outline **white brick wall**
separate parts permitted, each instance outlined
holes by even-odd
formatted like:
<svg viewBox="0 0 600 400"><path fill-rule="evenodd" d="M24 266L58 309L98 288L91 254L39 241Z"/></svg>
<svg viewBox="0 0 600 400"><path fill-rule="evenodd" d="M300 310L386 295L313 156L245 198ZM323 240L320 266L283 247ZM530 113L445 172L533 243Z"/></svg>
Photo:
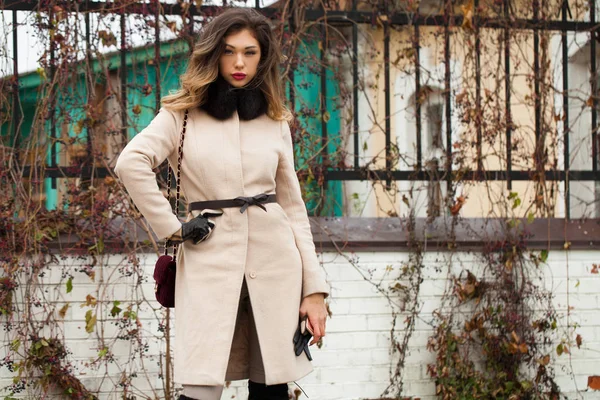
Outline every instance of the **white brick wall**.
<svg viewBox="0 0 600 400"><path fill-rule="evenodd" d="M166 349L158 328L162 312L153 298L152 270L156 255L140 255L144 273L124 277L119 268L128 265L119 254L107 257L94 267L95 281L77 270L89 260L77 258L68 258L53 266L39 281L48 287L41 302L39 316L43 315L49 304L56 304L56 311L67 301L70 305L64 321L58 320L59 336L64 335L79 377L90 390L100 390L101 399L122 399L123 390L120 384L122 373L138 372L127 392L141 398L162 398L158 355ZM389 383L390 369L394 364L390 353L391 305L362 275L387 285L397 276L399 267L408 259L408 254L399 252L363 252L346 255L357 261L358 269L337 253L323 253L322 258L332 289L330 306L333 316L328 322L327 334L320 350L313 346L314 372L298 382L311 400L379 398ZM566 331L567 300L571 308L570 321L579 323L577 331L583 338L582 349L572 348L571 358L564 356L555 359L557 381L568 398L600 399L600 393L587 389L587 376L600 374L600 278L591 272L593 263L600 263L600 251L551 251L542 279L544 286L553 289L555 296L554 303L562 318L559 322L562 332ZM403 378L403 396L434 400L435 386L426 374L426 366L435 360L435 356L426 350L427 340L431 333L432 311L439 307L440 298L447 284L448 264L455 273L463 268L476 271L481 264L475 255L455 252L449 262L450 253L432 253L425 254L420 300L420 315L410 341ZM134 323L128 329L139 329L141 340L132 342L116 338L119 331L109 314L113 300L120 300L123 311L132 302L139 301L139 326ZM94 311L99 315L96 330L90 335L85 330L85 314L90 307L81 307L88 293L100 300ZM224 392L222 399L247 399L246 381L233 382ZM115 362L94 362L102 345L107 346L114 357ZM0 387L11 385L13 375L5 368L0 368ZM65 294L66 275L73 275L73 291ZM10 333L3 331L0 335L5 350L12 339ZM17 299L26 294L23 283L17 293ZM103 330L104 341L100 340L98 330ZM137 280L143 280L141 288L134 285ZM28 393L35 398L36 389L32 388Z"/></svg>

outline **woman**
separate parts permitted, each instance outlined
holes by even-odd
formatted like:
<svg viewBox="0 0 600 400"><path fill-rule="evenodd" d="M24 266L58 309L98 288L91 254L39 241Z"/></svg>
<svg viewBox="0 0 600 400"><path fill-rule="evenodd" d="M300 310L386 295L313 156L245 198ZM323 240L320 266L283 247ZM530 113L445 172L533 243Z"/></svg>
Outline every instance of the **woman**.
<svg viewBox="0 0 600 400"><path fill-rule="evenodd" d="M326 308L324 300L330 291L317 258L306 210L294 166L292 140L288 122L292 114L284 107L279 65L281 52L267 19L252 9L237 8L227 10L205 26L193 51L179 91L164 98L159 112L152 122L129 142L119 157L115 170L134 202L159 238L179 241L175 305L175 381L184 385L184 393L179 399L220 399L224 381L249 379L250 400L288 399L287 384L312 372L308 349L296 357L293 339L300 319L306 316L314 335L311 345L325 335ZM188 115L181 165L181 189L188 203L198 206L182 224L173 213L169 203L159 190L153 170L166 158L175 169L185 109ZM206 201L226 200L223 209Z"/></svg>

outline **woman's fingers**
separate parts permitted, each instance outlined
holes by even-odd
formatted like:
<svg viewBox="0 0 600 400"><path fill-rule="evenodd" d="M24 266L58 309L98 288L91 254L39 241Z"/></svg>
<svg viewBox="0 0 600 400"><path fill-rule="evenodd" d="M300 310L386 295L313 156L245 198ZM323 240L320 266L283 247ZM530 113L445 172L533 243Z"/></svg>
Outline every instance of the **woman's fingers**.
<svg viewBox="0 0 600 400"><path fill-rule="evenodd" d="M310 326L313 332L313 339L310 344L311 345L318 342L324 335L325 337L325 325L323 320L322 322L320 318L316 318L310 319L309 317L309 320Z"/></svg>
<svg viewBox="0 0 600 400"><path fill-rule="evenodd" d="M314 320L309 317L308 322L313 333L313 338L309 345L311 345L319 341L319 340L321 336L321 332L320 328L318 324L314 322Z"/></svg>

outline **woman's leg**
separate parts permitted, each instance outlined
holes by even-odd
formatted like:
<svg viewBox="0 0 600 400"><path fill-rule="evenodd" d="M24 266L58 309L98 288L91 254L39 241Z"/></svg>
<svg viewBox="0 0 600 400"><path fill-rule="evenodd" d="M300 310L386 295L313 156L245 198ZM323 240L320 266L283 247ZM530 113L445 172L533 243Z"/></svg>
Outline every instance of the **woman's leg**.
<svg viewBox="0 0 600 400"><path fill-rule="evenodd" d="M280 384L268 385L268 386L263 383L259 383L249 380L248 385L249 391L249 395L248 400L289 400L289 396L288 385L284 383Z"/></svg>
<svg viewBox="0 0 600 400"><path fill-rule="evenodd" d="M184 393L186 397L182 397L181 400L188 398L196 400L220 400L223 390L223 386L221 385L216 386L198 385L183 385Z"/></svg>
<svg viewBox="0 0 600 400"><path fill-rule="evenodd" d="M284 383L272 385L265 385L265 375L261 352L251 303L249 305L249 333L250 359L250 378L248 383L249 393L248 400L288 400L288 385Z"/></svg>
<svg viewBox="0 0 600 400"><path fill-rule="evenodd" d="M248 327L249 361L249 379L254 382L259 383L265 383L265 375L261 352L254 318L252 306L251 302L248 302Z"/></svg>

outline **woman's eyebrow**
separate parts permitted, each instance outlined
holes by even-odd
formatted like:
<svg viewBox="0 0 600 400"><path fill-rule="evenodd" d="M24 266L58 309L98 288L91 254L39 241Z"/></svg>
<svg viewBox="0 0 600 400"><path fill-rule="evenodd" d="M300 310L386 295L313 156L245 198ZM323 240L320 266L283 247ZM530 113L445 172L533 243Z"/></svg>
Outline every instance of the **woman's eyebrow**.
<svg viewBox="0 0 600 400"><path fill-rule="evenodd" d="M246 46L245 49L256 48L258 47L255 45L249 45L251 46ZM235 49L235 46L226 43L226 47L230 47Z"/></svg>

